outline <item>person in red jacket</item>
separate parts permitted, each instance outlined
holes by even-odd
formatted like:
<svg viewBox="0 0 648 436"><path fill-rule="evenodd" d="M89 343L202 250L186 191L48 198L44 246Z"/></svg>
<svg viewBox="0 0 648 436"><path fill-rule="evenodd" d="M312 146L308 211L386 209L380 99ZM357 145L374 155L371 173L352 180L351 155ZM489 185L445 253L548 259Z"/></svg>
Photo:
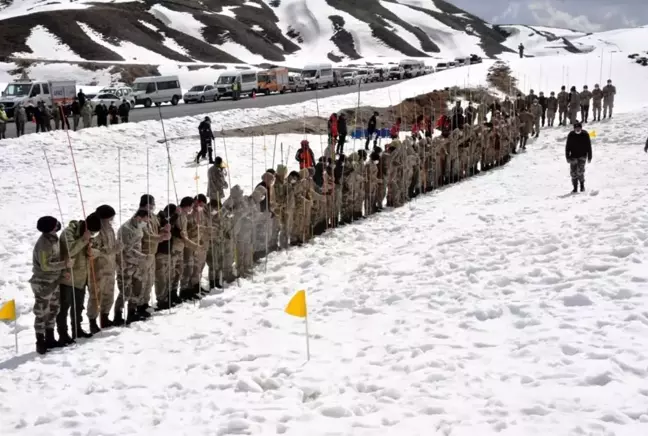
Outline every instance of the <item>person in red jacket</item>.
<svg viewBox="0 0 648 436"><path fill-rule="evenodd" d="M338 122L337 113L332 113L328 121L328 126L329 144L332 150L335 145L336 145L338 136Z"/></svg>
<svg viewBox="0 0 648 436"><path fill-rule="evenodd" d="M398 139L400 132L401 127L401 123L402 121L400 117L398 117L395 124L391 127L390 131L390 135L391 139Z"/></svg>
<svg viewBox="0 0 648 436"><path fill-rule="evenodd" d="M301 140L301 148L296 152L295 159L300 163L300 169L313 168L315 164L314 152L310 149L308 140Z"/></svg>
<svg viewBox="0 0 648 436"><path fill-rule="evenodd" d="M452 129L452 124L451 120L449 116L445 114L444 114L440 116L435 125L436 129L441 131L442 137L446 138L449 137Z"/></svg>

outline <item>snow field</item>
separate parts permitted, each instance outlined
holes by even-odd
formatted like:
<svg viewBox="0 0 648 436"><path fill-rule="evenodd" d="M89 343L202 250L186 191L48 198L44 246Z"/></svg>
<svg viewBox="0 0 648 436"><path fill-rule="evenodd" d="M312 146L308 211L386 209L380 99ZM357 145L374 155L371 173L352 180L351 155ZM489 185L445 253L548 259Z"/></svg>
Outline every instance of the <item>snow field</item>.
<svg viewBox="0 0 648 436"><path fill-rule="evenodd" d="M58 132L5 141L0 162L2 201L0 213L10 221L0 245L1 299L18 299L21 355L14 359L12 326L0 324L0 385L3 391L0 426L9 435L152 434L423 435L429 434L522 436L555 434L635 436L643 433L648 420L646 284L645 252L648 246L647 181L643 149L647 111L636 94L643 93L640 67L613 71L618 90L614 120L595 124L594 161L587 167L585 195L565 196L571 189L564 153L565 128L547 130L507 165L420 198L401 208L331 232L304 247L270 255L267 274L260 263L254 277L200 302L160 314L145 324L105 332L75 348L34 358L29 277L37 216L58 214L41 149L48 150L66 220L81 217L80 204L64 136ZM104 129L90 129L71 134L88 210L107 202L118 208L117 147L121 147L122 217L125 221L146 189L146 151L149 147L149 183L160 208L166 203L167 161L158 123L149 122ZM227 139L231 180L248 191L271 161L274 138L255 138L252 152L252 138ZM363 94L361 105L384 105L389 95L395 101L462 81L453 70ZM212 114L216 126L239 127L314 113L314 102L299 105ZM183 139L170 142L179 197L195 193L195 169L186 166L197 150L197 140ZM306 365L302 322L281 312L297 289L308 289L312 361ZM562 83L562 64L578 77L589 57L544 58L547 83L556 90ZM170 139L194 133L197 116L165 121ZM356 105L354 95L320 100L321 113ZM510 63L518 74L528 75L531 87L539 66L534 59ZM279 136L291 164L300 135ZM483 81L488 65L471 66L471 81ZM205 184L207 167L199 167L199 183ZM318 137L308 137L318 155ZM216 141L216 152L224 157L222 142Z"/></svg>
<svg viewBox="0 0 648 436"><path fill-rule="evenodd" d="M85 434L191 434L428 435L431 428L440 434L469 435L612 434L626 436L641 434L648 420L648 386L645 381L647 336L645 255L648 244L648 221L644 201L648 179L642 165L633 165L644 137L644 111L599 125L592 163L586 175L588 193L565 197L571 186L564 157L565 128L548 130L506 166L420 198L403 207L333 231L304 247L270 255L267 275L259 264L252 279L227 289L224 294L156 316L152 321L106 332L77 347L38 358L26 356L3 363L0 378L5 397L0 423L8 434L52 435ZM115 202L116 182L104 176L115 173L114 144L78 151L77 156L87 197L94 203ZM124 212L132 210L146 182L141 150L133 146L123 151ZM296 289L308 289L312 360L306 366L302 322L281 312ZM73 178L63 148L49 150L65 210L75 209ZM35 237L23 215L11 228L13 271L28 268L26 253ZM164 152L158 149L151 153L151 187L159 202L166 186ZM229 148L233 182L246 185L245 141ZM37 216L48 205L13 194L11 204L3 205L3 217L27 208ZM191 191L193 171L175 165L180 192ZM50 192L47 181L25 179L21 188L27 192ZM38 145L22 159L33 167ZM255 156L255 167L263 168L262 156ZM3 353L9 358L10 340Z"/></svg>

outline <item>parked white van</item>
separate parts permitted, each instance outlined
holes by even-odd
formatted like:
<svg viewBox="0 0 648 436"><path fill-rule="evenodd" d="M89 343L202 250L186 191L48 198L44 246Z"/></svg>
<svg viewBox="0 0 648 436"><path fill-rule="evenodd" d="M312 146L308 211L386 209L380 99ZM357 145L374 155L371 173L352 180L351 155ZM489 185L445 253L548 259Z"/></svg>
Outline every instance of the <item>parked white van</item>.
<svg viewBox="0 0 648 436"><path fill-rule="evenodd" d="M323 87L328 88L334 85L335 82L333 72L332 64L313 64L311 65L306 65L302 70L301 77L307 84L310 89L316 89L319 87Z"/></svg>
<svg viewBox="0 0 648 436"><path fill-rule="evenodd" d="M406 78L410 78L417 77L424 74L425 65L423 61L414 60L410 59L407 59L400 61L399 66L403 67L405 74L404 74Z"/></svg>
<svg viewBox="0 0 648 436"><path fill-rule="evenodd" d="M236 70L222 72L215 83L218 93L217 99L224 97L232 97L232 84L235 82L239 82L241 86L239 94L252 96L252 94L258 92L258 79L256 71Z"/></svg>
<svg viewBox="0 0 648 436"><path fill-rule="evenodd" d="M403 67L401 66L391 66L388 71L388 79L391 80L401 80L403 79L405 75L405 71Z"/></svg>
<svg viewBox="0 0 648 436"><path fill-rule="evenodd" d="M147 108L154 104L157 106L169 102L175 106L182 98L182 92L180 82L178 76L153 76L151 77L141 77L136 79L133 83L133 95L136 105L142 104Z"/></svg>

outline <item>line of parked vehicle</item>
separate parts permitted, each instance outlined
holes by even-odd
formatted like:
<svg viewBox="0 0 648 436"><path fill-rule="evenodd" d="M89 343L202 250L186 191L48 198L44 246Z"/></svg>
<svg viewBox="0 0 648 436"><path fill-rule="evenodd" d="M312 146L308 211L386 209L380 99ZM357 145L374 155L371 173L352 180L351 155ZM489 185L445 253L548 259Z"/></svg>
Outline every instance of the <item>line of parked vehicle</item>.
<svg viewBox="0 0 648 436"><path fill-rule="evenodd" d="M87 99L94 107L101 102L108 106L112 103L119 105L124 99L132 108L141 105L147 108L154 105L158 106L164 103L178 104L181 100L185 103L215 101L228 97L235 99L245 96L268 95L276 93L295 92L390 80L405 80L460 66L483 62L479 56L471 55L454 61L437 63L436 67L430 66L419 60L407 59L382 65L365 66L352 64L335 68L329 63L306 65L300 72L291 72L286 67L275 67L260 71L246 70L222 71L214 84L203 84L194 86L183 94L178 76L156 76L135 78L132 87L122 84L114 84L104 88L94 95L86 94ZM8 116L12 117L16 104L35 105L41 100L51 107L55 103L68 108L77 94L75 81L34 81L25 76L9 84L0 99Z"/></svg>

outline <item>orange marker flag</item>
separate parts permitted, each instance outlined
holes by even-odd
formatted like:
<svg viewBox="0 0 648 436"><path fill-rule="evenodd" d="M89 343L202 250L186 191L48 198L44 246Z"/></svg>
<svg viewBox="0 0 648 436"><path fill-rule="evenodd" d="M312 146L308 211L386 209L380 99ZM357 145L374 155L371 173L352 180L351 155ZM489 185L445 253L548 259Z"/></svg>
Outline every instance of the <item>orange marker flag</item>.
<svg viewBox="0 0 648 436"><path fill-rule="evenodd" d="M302 318L304 318L305 324L306 341L307 361L311 360L310 359L310 347L309 340L308 317L308 313L306 299L306 290L299 290L292 298L289 302L285 309L285 312L290 315Z"/></svg>

